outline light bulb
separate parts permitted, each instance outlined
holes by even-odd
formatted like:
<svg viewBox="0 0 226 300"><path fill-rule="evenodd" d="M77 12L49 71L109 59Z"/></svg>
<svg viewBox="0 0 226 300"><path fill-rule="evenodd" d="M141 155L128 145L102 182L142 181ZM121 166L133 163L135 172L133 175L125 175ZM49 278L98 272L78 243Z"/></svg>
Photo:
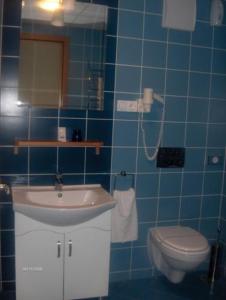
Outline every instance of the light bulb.
<svg viewBox="0 0 226 300"><path fill-rule="evenodd" d="M44 0L39 2L39 7L45 10L50 11L54 11L61 8L61 0Z"/></svg>

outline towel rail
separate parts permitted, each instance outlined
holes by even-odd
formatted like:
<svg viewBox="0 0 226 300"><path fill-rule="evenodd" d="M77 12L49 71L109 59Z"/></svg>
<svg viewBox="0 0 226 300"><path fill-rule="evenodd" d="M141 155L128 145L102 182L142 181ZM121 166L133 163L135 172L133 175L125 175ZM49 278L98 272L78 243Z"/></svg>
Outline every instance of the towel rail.
<svg viewBox="0 0 226 300"><path fill-rule="evenodd" d="M118 174L114 174L114 183L113 188L114 186L113 190L115 190L117 185L117 179L120 175L120 177L124 177L131 176L132 178L132 182L131 187L134 188L135 188L135 175L132 173L127 173L127 172L123 170Z"/></svg>

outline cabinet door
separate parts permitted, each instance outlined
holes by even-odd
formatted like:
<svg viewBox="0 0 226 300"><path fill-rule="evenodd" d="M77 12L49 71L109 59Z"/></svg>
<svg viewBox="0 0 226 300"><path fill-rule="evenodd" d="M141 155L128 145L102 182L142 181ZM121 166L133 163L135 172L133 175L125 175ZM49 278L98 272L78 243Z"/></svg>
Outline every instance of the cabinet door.
<svg viewBox="0 0 226 300"><path fill-rule="evenodd" d="M63 257L64 253L63 249L64 245L64 235L48 231L35 231L22 235L16 236L16 290L17 300L63 300Z"/></svg>
<svg viewBox="0 0 226 300"><path fill-rule="evenodd" d="M65 277L64 284L65 300L78 299L105 296L108 294L109 270L110 240L110 230L104 230L97 228L80 228L72 233L66 234L65 239Z"/></svg>

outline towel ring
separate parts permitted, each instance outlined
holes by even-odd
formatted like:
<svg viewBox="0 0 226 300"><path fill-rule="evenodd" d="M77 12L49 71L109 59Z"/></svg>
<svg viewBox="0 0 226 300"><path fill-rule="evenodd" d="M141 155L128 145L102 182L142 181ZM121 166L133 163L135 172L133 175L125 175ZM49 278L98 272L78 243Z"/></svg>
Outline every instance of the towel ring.
<svg viewBox="0 0 226 300"><path fill-rule="evenodd" d="M123 170L118 174L114 174L114 188L113 188L115 191L117 183L117 179L120 175L120 177L124 177L131 176L132 178L132 183L131 187L134 188L135 186L135 177L133 173L127 173L127 172Z"/></svg>

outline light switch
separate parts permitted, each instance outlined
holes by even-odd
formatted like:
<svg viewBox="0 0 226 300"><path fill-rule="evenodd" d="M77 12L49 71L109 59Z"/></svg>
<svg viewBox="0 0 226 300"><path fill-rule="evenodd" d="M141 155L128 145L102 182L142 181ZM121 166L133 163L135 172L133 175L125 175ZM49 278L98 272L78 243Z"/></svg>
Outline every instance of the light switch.
<svg viewBox="0 0 226 300"><path fill-rule="evenodd" d="M117 111L126 112L137 112L137 105L138 107L137 101L131 101L121 100L117 100Z"/></svg>

